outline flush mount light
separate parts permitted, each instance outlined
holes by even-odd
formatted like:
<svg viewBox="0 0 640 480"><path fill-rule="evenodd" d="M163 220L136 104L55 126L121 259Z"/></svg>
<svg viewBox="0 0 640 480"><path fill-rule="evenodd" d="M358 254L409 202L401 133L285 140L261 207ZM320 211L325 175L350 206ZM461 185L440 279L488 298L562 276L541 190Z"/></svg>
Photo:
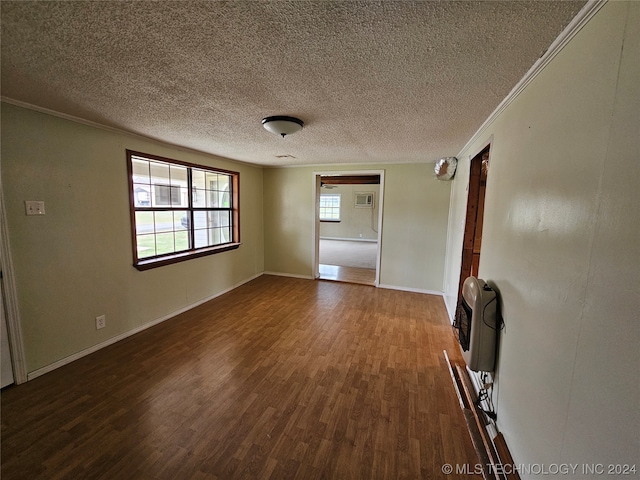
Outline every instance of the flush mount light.
<svg viewBox="0 0 640 480"><path fill-rule="evenodd" d="M284 138L286 136L294 133L302 129L304 125L304 122L298 118L286 116L271 116L262 119L262 123L265 129L275 134L280 135Z"/></svg>

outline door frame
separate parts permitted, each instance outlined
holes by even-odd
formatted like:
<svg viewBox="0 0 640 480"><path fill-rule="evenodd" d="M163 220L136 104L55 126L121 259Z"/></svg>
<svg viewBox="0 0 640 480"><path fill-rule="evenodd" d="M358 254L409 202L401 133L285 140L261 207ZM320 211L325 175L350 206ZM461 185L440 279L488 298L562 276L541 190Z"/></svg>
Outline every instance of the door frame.
<svg viewBox="0 0 640 480"><path fill-rule="evenodd" d="M13 266L11 258L9 240L6 219L5 202L4 202L2 185L0 183L0 268L2 272L1 287L5 312L12 365L14 377L14 383L19 384L24 383L28 380L27 373L22 331L18 307L18 300Z"/></svg>
<svg viewBox="0 0 640 480"><path fill-rule="evenodd" d="M321 189L321 176L327 176L380 175L380 183L378 203L378 223L377 242L376 271L374 284L377 288L380 282L380 274L382 243L384 199L385 170L333 170L331 171L317 171L313 172L313 208L312 237L313 241L312 254L313 275L315 279L320 278L319 265L319 250L320 230L319 209Z"/></svg>
<svg viewBox="0 0 640 480"><path fill-rule="evenodd" d="M487 170L484 175L488 178L488 168L491 149L491 141L488 142L479 152L470 157L469 168L469 179L467 189L467 203L465 211L465 220L463 236L461 256L460 275L458 281L457 309L459 307L462 297L462 286L467 277L471 275L475 265L475 270L479 270L479 265L481 254L478 252L478 258L476 263L474 257L474 248L477 237L477 227L480 222L480 230L483 227L484 207L486 192L486 178L485 179L485 187L482 191L482 181L483 157L487 155ZM479 210L482 217L478 223L478 214Z"/></svg>

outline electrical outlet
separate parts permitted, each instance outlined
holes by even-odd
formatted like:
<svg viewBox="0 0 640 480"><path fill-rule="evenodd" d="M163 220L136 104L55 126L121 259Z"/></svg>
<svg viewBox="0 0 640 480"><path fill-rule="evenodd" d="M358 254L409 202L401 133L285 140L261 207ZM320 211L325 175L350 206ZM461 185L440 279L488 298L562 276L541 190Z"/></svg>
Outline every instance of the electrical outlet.
<svg viewBox="0 0 640 480"><path fill-rule="evenodd" d="M104 315L102 315L95 318L96 324L96 329L101 329L105 327L106 325L106 316Z"/></svg>
<svg viewBox="0 0 640 480"><path fill-rule="evenodd" d="M45 215L45 208L44 201L25 201L25 209L26 215Z"/></svg>

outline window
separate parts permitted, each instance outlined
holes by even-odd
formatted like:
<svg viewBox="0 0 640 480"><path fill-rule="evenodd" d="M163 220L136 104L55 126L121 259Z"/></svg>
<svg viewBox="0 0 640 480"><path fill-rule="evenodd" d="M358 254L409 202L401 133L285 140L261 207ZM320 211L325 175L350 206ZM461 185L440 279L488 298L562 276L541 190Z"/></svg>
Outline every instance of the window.
<svg viewBox="0 0 640 480"><path fill-rule="evenodd" d="M179 205L181 201L180 200L180 192L182 187L173 187L170 185L164 185L157 184L155 187L156 199L156 203L158 206L163 205L161 206Z"/></svg>
<svg viewBox="0 0 640 480"><path fill-rule="evenodd" d="M340 216L341 194L321 194L320 196L319 217L320 221L327 221L340 222Z"/></svg>
<svg viewBox="0 0 640 480"><path fill-rule="evenodd" d="M239 217L238 198L239 176L237 172L224 171L127 150L127 157L129 176L134 266L140 270L144 270L201 256L239 248Z"/></svg>

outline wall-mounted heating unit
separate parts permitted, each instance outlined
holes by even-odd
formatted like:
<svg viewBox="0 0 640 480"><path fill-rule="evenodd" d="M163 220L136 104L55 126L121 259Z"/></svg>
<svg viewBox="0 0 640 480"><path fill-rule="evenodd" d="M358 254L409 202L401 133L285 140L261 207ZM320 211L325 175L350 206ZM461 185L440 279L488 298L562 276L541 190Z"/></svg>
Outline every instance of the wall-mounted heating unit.
<svg viewBox="0 0 640 480"><path fill-rule="evenodd" d="M466 364L472 371L493 371L495 362L495 355L498 326L496 311L497 298L494 290L482 280L475 277L468 277L463 284L461 304L458 308L454 324Z"/></svg>

